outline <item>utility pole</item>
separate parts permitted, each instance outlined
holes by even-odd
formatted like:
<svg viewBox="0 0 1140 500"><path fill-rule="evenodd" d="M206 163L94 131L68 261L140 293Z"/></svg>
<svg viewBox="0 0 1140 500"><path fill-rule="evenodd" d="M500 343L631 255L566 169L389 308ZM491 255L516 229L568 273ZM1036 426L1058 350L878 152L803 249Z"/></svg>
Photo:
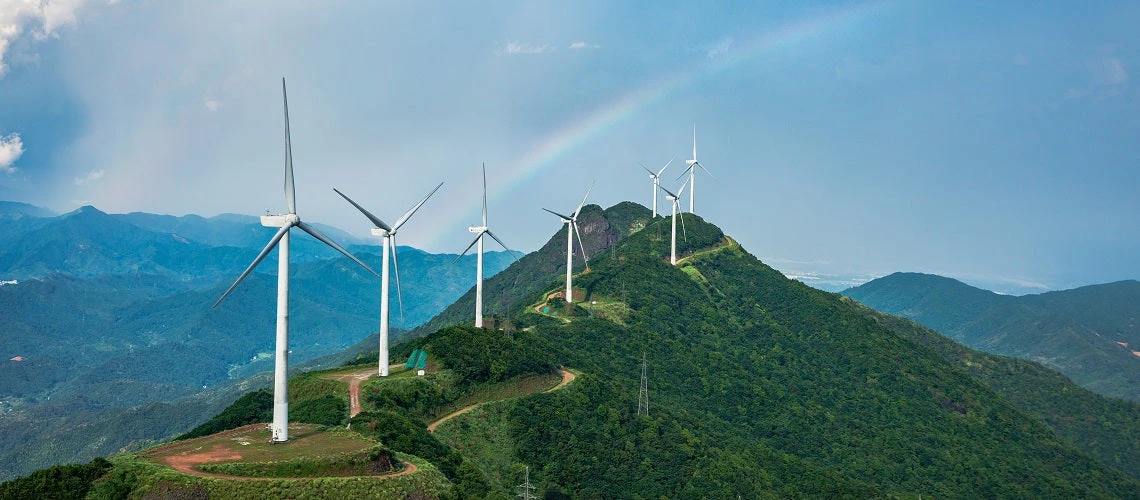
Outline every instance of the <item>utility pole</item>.
<svg viewBox="0 0 1140 500"><path fill-rule="evenodd" d="M643 415L648 416L648 411L649 405L647 387L647 365L644 350L641 369L641 380L638 404L638 415Z"/></svg>
<svg viewBox="0 0 1140 500"><path fill-rule="evenodd" d="M524 483L516 487L520 492L516 495L524 500L533 500L537 498L534 492L536 487L531 485L529 478L529 466L526 466L526 470L524 478Z"/></svg>

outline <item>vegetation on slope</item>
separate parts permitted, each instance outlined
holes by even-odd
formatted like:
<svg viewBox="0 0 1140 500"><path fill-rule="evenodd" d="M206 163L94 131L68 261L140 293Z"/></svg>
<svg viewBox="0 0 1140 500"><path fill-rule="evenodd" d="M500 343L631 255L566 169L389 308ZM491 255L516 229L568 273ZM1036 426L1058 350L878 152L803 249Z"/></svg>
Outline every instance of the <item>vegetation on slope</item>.
<svg viewBox="0 0 1140 500"><path fill-rule="evenodd" d="M725 239L716 228L686 214L689 241L681 269L666 264L667 241L656 240L654 223L591 263L592 272L579 276L575 285L587 291L587 298L626 303L632 312L622 326L606 320L574 317L569 323L545 318L522 306L520 324L533 323L533 333L553 347L559 361L588 373L568 391L518 400L508 412L517 461L531 465L531 480L580 497L595 497L630 491L646 497L721 494L726 496L922 494L946 497L1071 496L1126 495L1136 490L1138 482L1087 457L1057 437L1052 430L929 349L893 333L836 296L790 281ZM650 417L636 415L640 353L649 360Z"/></svg>
<svg viewBox="0 0 1140 500"><path fill-rule="evenodd" d="M977 351L956 343L936 332L911 321L872 310L860 305L864 312L899 335L930 348L946 359L959 365L971 375L985 383L1016 406L1048 425L1062 438L1091 456L1140 480L1140 403L1101 396L1075 384L1063 375L1034 362Z"/></svg>
<svg viewBox="0 0 1140 500"><path fill-rule="evenodd" d="M842 292L847 296L878 310L916 321L970 347L992 353L1036 361L1061 372L1077 383L1100 394L1140 401L1140 358L1133 351L1140 352L1140 281L1126 281L1018 297L1000 295L973 287L949 278L917 273L896 273Z"/></svg>

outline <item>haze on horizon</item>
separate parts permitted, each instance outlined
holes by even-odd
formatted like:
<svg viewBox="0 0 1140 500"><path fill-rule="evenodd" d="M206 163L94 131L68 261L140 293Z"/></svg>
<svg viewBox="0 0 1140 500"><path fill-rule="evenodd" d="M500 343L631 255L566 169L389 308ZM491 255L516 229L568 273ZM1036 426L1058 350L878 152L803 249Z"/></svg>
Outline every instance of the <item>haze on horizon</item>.
<svg viewBox="0 0 1140 500"><path fill-rule="evenodd" d="M676 157L664 176L670 189L690 153L692 124L697 123L699 158L717 177L697 180L697 212L740 240L749 251L787 274L880 275L902 270L938 273L996 289L1031 291L1140 277L1139 203L1133 193L1140 182L1140 101L1130 79L1138 63L1140 5L1127 2L962 4L958 2L833 2L808 6L778 2L747 2L731 5L588 2L404 3L49 1L0 0L0 199L26 202L65 212L87 203L109 212L204 214L281 212L283 149L279 79L288 80L299 210L304 218L366 235L366 222L331 190L338 187L382 217L395 218L436 182L447 184L401 233L401 243L437 252L459 252L470 239L465 227L478 222L480 162L488 164L491 223L511 247L533 251L558 229L558 221L539 208L573 208L590 181L598 181L590 201L606 207L626 199L649 205L649 179L637 162L655 168Z"/></svg>

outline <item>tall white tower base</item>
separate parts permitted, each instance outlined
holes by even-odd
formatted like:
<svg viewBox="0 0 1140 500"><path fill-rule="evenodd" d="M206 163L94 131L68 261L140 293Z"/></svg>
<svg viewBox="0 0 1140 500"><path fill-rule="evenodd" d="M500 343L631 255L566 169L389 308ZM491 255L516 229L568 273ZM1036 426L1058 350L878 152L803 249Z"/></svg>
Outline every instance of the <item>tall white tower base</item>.
<svg viewBox="0 0 1140 500"><path fill-rule="evenodd" d="M270 427L273 442L283 442L288 440L288 393L287 376L289 348L288 350L289 249L290 235L286 231L278 244L278 288L275 356L273 421ZM290 226L296 222L297 216L292 214L287 215L261 216L262 225L268 227L283 227Z"/></svg>
<svg viewBox="0 0 1140 500"><path fill-rule="evenodd" d="M572 290L572 262L573 254L572 250L573 246L573 221L565 221L567 225L568 240L567 247L566 287L565 294L565 299L567 303L573 303Z"/></svg>
<svg viewBox="0 0 1140 500"><path fill-rule="evenodd" d="M387 377L389 373L389 354L388 350L389 338L389 281L388 274L390 255L390 236L388 231L374 227L371 231L373 235L380 236L382 240L381 290L380 319L378 371L380 377Z"/></svg>

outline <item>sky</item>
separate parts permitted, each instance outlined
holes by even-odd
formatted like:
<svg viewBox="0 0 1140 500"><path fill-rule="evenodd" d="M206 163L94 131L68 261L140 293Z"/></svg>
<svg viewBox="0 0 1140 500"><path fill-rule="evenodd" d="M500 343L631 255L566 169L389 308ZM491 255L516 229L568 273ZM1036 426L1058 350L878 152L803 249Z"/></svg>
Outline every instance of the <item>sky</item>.
<svg viewBox="0 0 1140 500"><path fill-rule="evenodd" d="M446 184L401 231L400 243L436 252L461 252L479 218L480 164L487 163L490 227L514 249L535 250L560 228L560 221L540 209L571 211L592 182L591 202L607 207L626 199L651 205L651 181L639 163L656 169L675 157L662 179L674 191L697 129L698 158L711 174L696 177L696 211L740 241L750 252L788 275L863 279L899 271L933 272L1014 294L1140 277L1140 200L1140 99L1130 77L1140 68L1140 4L1135 2L687 1L310 2L306 1L0 0L0 198L67 212L87 203L109 212L199 214L283 212L284 145L280 81L287 78L299 216L366 235L370 224L331 190L337 187L382 218L394 220L439 182Z"/></svg>

